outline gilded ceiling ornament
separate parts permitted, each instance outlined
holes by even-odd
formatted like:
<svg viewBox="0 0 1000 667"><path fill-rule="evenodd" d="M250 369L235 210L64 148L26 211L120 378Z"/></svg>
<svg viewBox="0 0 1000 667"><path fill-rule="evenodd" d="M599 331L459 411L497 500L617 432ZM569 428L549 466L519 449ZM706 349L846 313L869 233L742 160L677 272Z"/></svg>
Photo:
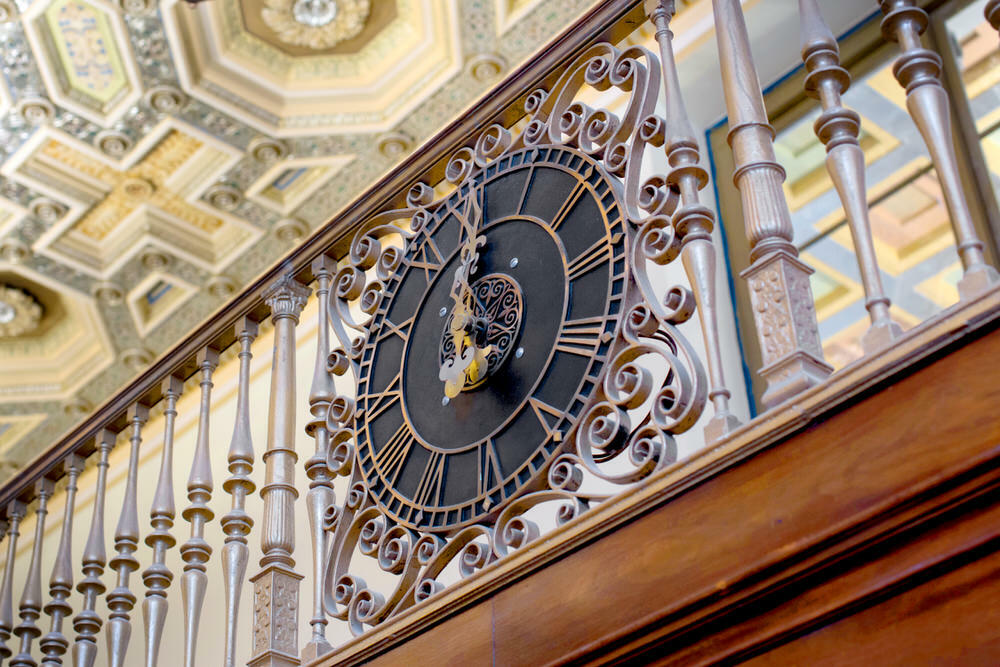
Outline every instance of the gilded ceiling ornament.
<svg viewBox="0 0 1000 667"><path fill-rule="evenodd" d="M411 137L398 132L390 132L379 137L377 146L380 153L385 157L392 159L397 159L410 150L412 143Z"/></svg>
<svg viewBox="0 0 1000 667"><path fill-rule="evenodd" d="M152 354L146 350L138 348L130 348L121 353L120 358L123 364L127 367L135 371L144 370L152 362L153 358Z"/></svg>
<svg viewBox="0 0 1000 667"><path fill-rule="evenodd" d="M111 157L120 157L126 153L132 146L132 142L127 136L120 132L113 130L107 130L97 134L97 145L100 150Z"/></svg>
<svg viewBox="0 0 1000 667"><path fill-rule="evenodd" d="M0 23L10 22L11 21L16 20L18 14L16 4L10 0L0 0Z"/></svg>
<svg viewBox="0 0 1000 667"><path fill-rule="evenodd" d="M42 316L42 307L31 295L19 289L5 285L0 284L0 338L20 336L30 333L37 328Z"/></svg>
<svg viewBox="0 0 1000 667"><path fill-rule="evenodd" d="M242 194L237 189L224 185L215 185L206 194L206 199L212 206L227 211L233 211L239 203Z"/></svg>
<svg viewBox="0 0 1000 667"><path fill-rule="evenodd" d="M154 249L151 249L144 252L141 259L143 266L152 271L162 270L168 266L170 262L170 258L162 252Z"/></svg>
<svg viewBox="0 0 1000 667"><path fill-rule="evenodd" d="M122 289L113 283L107 282L96 283L93 289L93 294L97 300L109 305L119 305L124 299L124 293Z"/></svg>
<svg viewBox="0 0 1000 667"><path fill-rule="evenodd" d="M211 294L217 298L225 298L230 296L236 292L238 287L234 280L226 276L220 275L210 280L206 287Z"/></svg>
<svg viewBox="0 0 1000 667"><path fill-rule="evenodd" d="M292 242L296 241L304 237L308 232L308 228L303 222L293 219L284 219L275 226L275 235L283 241Z"/></svg>
<svg viewBox="0 0 1000 667"><path fill-rule="evenodd" d="M27 245L16 239L5 239L0 245L0 258L12 263L17 263L22 261L30 256L31 252Z"/></svg>
<svg viewBox="0 0 1000 667"><path fill-rule="evenodd" d="M31 204L29 208L32 214L45 223L51 223L56 221L66 212L66 208L62 205L46 197L37 197Z"/></svg>
<svg viewBox="0 0 1000 667"><path fill-rule="evenodd" d="M283 142L265 137L258 137L251 142L249 146L249 151L255 160L264 164L271 164L287 156L288 152L288 148Z"/></svg>
<svg viewBox="0 0 1000 667"><path fill-rule="evenodd" d="M32 125L41 125L49 121L54 116L54 107L47 99L40 97L29 97L23 99L17 104L16 111L26 122Z"/></svg>
<svg viewBox="0 0 1000 667"><path fill-rule="evenodd" d="M475 55L468 60L466 67L467 71L478 81L483 82L487 82L492 81L498 77L506 67L506 61L501 57L495 54L484 53Z"/></svg>
<svg viewBox="0 0 1000 667"><path fill-rule="evenodd" d="M138 16L146 15L155 12L157 4L155 0L121 0L120 4L124 12L129 15Z"/></svg>
<svg viewBox="0 0 1000 667"><path fill-rule="evenodd" d="M264 21L277 35L284 42L319 50L329 48L341 42L357 36L362 30L369 15L370 7L370 0L267 0L261 14Z"/></svg>
<svg viewBox="0 0 1000 667"><path fill-rule="evenodd" d="M163 85L152 88L147 92L145 97L146 101L153 110L160 113L174 113L179 112L187 97L178 89L172 86L167 85Z"/></svg>

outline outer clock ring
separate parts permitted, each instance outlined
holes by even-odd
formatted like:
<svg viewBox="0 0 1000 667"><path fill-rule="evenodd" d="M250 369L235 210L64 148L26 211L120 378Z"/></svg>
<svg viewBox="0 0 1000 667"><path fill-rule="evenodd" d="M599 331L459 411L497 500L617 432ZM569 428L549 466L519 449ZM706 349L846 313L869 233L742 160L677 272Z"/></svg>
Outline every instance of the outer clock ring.
<svg viewBox="0 0 1000 667"><path fill-rule="evenodd" d="M356 417L357 463L373 498L387 515L401 524L423 530L449 530L479 521L499 511L512 498L543 485L548 464L567 445L576 422L595 396L623 313L627 279L626 227L617 195L617 182L608 177L598 163L581 152L563 147L540 147L507 154L474 174L464 185L431 210L430 222L410 240L400 269L386 283L361 356ZM478 461L465 475L477 478L474 493L455 491L468 486L468 480L453 481L437 468L460 465L457 457L426 446L412 427L409 435L399 436L408 419L390 436L377 432L393 383L381 387L375 378L398 348L386 345L400 329L402 304L410 287L407 279L427 269L429 240L437 244L474 188L483 190L485 229L512 220L533 220L552 234L563 256L565 304L554 345L548 351L543 369L523 400L510 406L511 412L500 431L534 423L538 442L519 446L517 456L499 437L475 445ZM420 326L421 312L438 305L427 303L436 277L429 277L408 326ZM499 196L519 183L522 191L515 209L502 214L514 198ZM595 293L594 284L606 285L605 298L597 306L593 296L585 303L581 294ZM423 465L418 484L406 488L404 480ZM408 336L401 346L400 364L410 346ZM436 254L451 256L458 244L440 252ZM405 401L400 378L397 402ZM399 445L401 438L409 438L409 444ZM448 265L442 257L437 269Z"/></svg>

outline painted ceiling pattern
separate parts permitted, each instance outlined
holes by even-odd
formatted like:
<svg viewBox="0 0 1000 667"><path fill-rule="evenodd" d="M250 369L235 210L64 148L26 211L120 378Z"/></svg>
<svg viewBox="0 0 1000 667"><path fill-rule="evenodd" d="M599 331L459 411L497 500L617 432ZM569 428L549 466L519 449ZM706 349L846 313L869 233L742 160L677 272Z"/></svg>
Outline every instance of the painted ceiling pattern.
<svg viewBox="0 0 1000 667"><path fill-rule="evenodd" d="M891 73L895 51L888 49L883 60L866 75L858 76L845 96L845 105L862 115L862 144L866 157L872 232L886 290L892 301L892 315L905 330L958 301L957 283L963 274L942 193L923 141L906 109L904 92ZM816 270L812 283L826 359L837 368L861 357L860 339L869 326L862 285L842 207L825 168L825 151L812 130L819 110L813 110L781 131L775 144L778 158L788 171L786 186L796 238L804 260ZM974 2L945 22L959 53L957 57L969 105L981 138L981 146L994 190L1000 195L1000 48L995 31L983 19L982 1Z"/></svg>
<svg viewBox="0 0 1000 667"><path fill-rule="evenodd" d="M590 5L594 0L215 0L194 7L173 0L0 0L0 295L9 295L0 317L16 323L0 331L0 467L16 466L73 424L310 232Z"/></svg>

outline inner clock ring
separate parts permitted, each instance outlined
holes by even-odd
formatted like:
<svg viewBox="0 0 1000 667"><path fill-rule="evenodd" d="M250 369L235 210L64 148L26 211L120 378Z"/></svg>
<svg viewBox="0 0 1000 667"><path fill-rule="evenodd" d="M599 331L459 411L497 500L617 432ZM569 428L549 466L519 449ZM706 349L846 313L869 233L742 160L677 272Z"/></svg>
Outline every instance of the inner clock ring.
<svg viewBox="0 0 1000 667"><path fill-rule="evenodd" d="M478 382L465 384L463 392L480 386L504 364L520 332L523 310L522 289L515 279L503 274L496 273L482 277L471 284L472 300L472 317L485 327L485 339L482 346L491 346L490 351L487 355L487 370ZM455 355L455 342L451 330L454 313L454 308L447 319L442 333L440 347L440 364L444 365L445 361Z"/></svg>
<svg viewBox="0 0 1000 667"><path fill-rule="evenodd" d="M560 241L545 223L526 216L501 220L486 225L480 232L488 239L479 257L476 283L490 277L484 284L497 284L493 279L499 275L512 286L518 286L521 300L520 321L506 348L507 352L479 387L445 401L444 384L440 378L442 332L454 303L451 297L452 280L461 261L458 251L451 255L423 294L416 309L417 314L402 352L402 409L404 417L420 443L427 449L449 452L458 452L473 448L502 429L531 394L544 374L567 307L568 287L565 277L565 252ZM519 347L525 351L519 356L510 351ZM529 257L524 254L524 247L533 249Z"/></svg>

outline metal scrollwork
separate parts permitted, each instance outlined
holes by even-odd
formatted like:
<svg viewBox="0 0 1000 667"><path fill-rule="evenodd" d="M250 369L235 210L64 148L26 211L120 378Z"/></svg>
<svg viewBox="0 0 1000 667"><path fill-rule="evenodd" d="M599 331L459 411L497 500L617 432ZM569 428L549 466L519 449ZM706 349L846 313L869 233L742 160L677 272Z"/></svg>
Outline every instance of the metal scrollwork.
<svg viewBox="0 0 1000 667"><path fill-rule="evenodd" d="M597 160L613 183L628 225L628 276L625 303L598 385L541 477L530 489L497 507L490 520L440 533L422 532L395 523L370 494L355 458L354 419L360 419L352 396L339 396L330 403L326 425L332 437L327 462L330 472L345 481L348 492L326 511L325 524L332 546L326 568L323 603L328 616L347 622L356 635L431 597L542 536L549 529L573 520L628 485L638 483L677 461L676 436L692 428L704 411L709 387L703 365L677 327L695 314L695 299L687 286L664 286L656 271L681 257L685 231L674 224L680 194L666 176L644 174L642 160L647 145L664 146L666 121L654 114L661 78L659 59L641 46L620 50L608 44L596 44L570 65L551 90L536 90L525 99L526 122L518 135L499 125L489 126L470 145L457 151L446 166L445 180L458 187L505 155L524 149L567 145ZM418 183L407 193L406 208L381 214L358 232L334 279L329 311L339 347L330 354L326 369L335 376L357 379L368 326L387 282L404 260L407 242L426 226L438 201L431 185ZM521 288L506 276L490 275L473 284L477 313L493 325L484 335L491 348L490 370L501 364L515 343L521 322ZM608 90L614 88L627 97L620 115L581 102L584 89ZM376 563L381 576L368 582L358 574L357 559ZM442 360L452 354L453 337L443 334L440 353Z"/></svg>

